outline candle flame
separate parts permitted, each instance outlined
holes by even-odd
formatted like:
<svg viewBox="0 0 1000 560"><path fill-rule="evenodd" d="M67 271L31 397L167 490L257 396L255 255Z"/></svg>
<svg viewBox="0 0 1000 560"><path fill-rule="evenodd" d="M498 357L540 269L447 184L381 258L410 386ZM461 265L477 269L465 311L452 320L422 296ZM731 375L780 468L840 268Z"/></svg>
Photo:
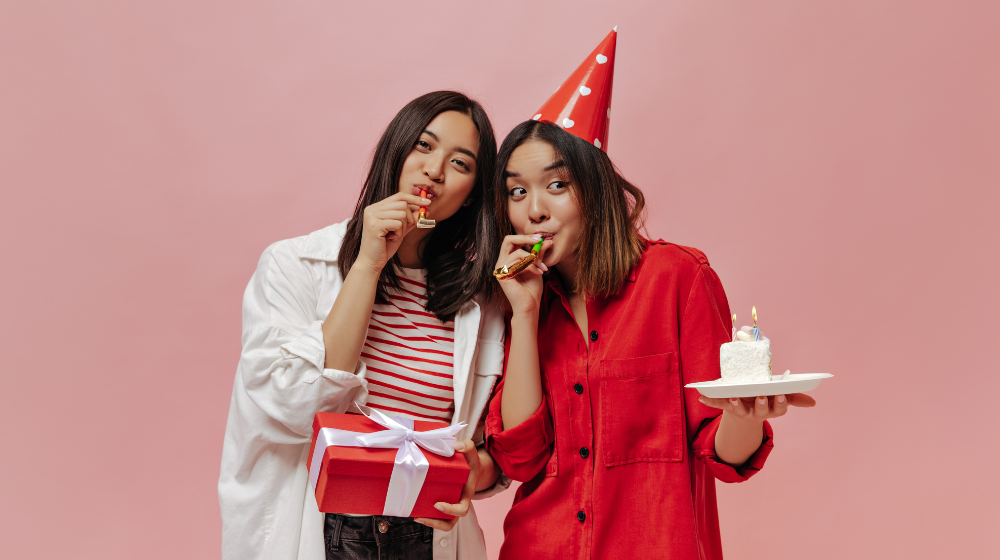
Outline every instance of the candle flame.
<svg viewBox="0 0 1000 560"><path fill-rule="evenodd" d="M732 314L732 321L735 326L736 318L737 320L737 316L736 314Z"/></svg>
<svg viewBox="0 0 1000 560"><path fill-rule="evenodd" d="M752 308L752 316L754 324L755 328L756 327L757 317L755 306L753 307Z"/></svg>

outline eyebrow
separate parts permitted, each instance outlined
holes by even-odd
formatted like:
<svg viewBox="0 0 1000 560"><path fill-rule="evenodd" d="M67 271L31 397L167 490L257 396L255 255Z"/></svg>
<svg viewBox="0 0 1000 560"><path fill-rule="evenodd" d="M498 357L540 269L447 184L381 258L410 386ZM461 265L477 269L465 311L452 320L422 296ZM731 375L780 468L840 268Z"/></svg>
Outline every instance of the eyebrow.
<svg viewBox="0 0 1000 560"><path fill-rule="evenodd" d="M477 161L476 155L471 151L465 148L459 147L454 150L461 153L469 156L475 161ZM434 133L428 129L424 129L423 133L428 135L432 137L436 142L440 142L440 138Z"/></svg>
<svg viewBox="0 0 1000 560"><path fill-rule="evenodd" d="M547 172L553 170L566 167L564 160L559 160L550 164L543 169L543 172ZM518 173L505 170L503 173L503 178L520 177L520 174Z"/></svg>

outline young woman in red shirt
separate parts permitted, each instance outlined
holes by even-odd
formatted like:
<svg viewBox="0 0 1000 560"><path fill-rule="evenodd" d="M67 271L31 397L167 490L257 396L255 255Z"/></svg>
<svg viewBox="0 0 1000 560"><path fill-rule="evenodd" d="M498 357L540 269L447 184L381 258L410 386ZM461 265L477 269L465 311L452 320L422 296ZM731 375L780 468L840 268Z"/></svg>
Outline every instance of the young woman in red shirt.
<svg viewBox="0 0 1000 560"><path fill-rule="evenodd" d="M767 419L783 415L789 406L814 406L814 400L803 394L745 399L705 399L684 384L720 378L720 345L730 340L730 309L720 281L702 251L665 242L645 240L639 233L644 200L641 191L622 177L602 149L606 149L616 35L613 31L531 120L516 126L500 147L493 190L503 242L497 263L498 286L509 305L504 376L491 399L487 421L487 448L507 476L522 482L506 520L501 558L615 559L652 558L715 560L722 559L714 481L741 482L760 470L772 447L772 431ZM518 275L511 276L530 245L538 256Z"/></svg>
<svg viewBox="0 0 1000 560"><path fill-rule="evenodd" d="M803 394L747 399L705 399L684 384L720 378L719 347L730 340L730 309L719 279L702 251L665 242L645 240L639 233L643 194L621 176L603 151L549 122L528 121L517 126L504 141L498 156L499 183L495 187L498 208L507 208L500 222L505 234L497 266L509 265L528 255L524 248L544 239L538 259L521 274L498 282L511 308L505 372L491 402L487 424L487 448L507 476L522 482L506 520L501 558L630 558L722 559L714 481L743 482L761 468L772 447L772 431L767 419L783 415L788 406L813 406L815 401Z"/></svg>

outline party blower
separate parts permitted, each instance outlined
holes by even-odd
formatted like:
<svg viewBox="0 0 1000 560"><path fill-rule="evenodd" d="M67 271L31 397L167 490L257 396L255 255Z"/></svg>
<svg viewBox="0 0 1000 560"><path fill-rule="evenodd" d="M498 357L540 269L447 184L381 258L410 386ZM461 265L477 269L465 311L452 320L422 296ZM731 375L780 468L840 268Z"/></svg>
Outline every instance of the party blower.
<svg viewBox="0 0 1000 560"><path fill-rule="evenodd" d="M426 218L426 208L422 206L419 209L417 224L417 228L426 229L432 228L436 227L436 221L431 219ZM426 190L421 190L420 193L421 198L426 198L427 194Z"/></svg>
<svg viewBox="0 0 1000 560"><path fill-rule="evenodd" d="M510 265L499 267L493 271L493 275L499 280L503 280L514 277L524 270L535 261L545 239L541 239L531 249L530 254Z"/></svg>

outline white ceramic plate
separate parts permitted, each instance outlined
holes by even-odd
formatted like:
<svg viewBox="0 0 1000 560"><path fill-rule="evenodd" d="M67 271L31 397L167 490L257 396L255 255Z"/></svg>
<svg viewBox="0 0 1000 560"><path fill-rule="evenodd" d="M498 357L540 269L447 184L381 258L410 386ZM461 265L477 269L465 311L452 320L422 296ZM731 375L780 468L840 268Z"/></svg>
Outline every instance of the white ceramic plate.
<svg viewBox="0 0 1000 560"><path fill-rule="evenodd" d="M725 384L718 380L688 384L684 387L694 388L707 398L744 398L788 394L805 392L816 388L822 379L833 377L830 373L805 373L803 374L790 374L784 379L775 378L770 381L743 383L739 384Z"/></svg>

